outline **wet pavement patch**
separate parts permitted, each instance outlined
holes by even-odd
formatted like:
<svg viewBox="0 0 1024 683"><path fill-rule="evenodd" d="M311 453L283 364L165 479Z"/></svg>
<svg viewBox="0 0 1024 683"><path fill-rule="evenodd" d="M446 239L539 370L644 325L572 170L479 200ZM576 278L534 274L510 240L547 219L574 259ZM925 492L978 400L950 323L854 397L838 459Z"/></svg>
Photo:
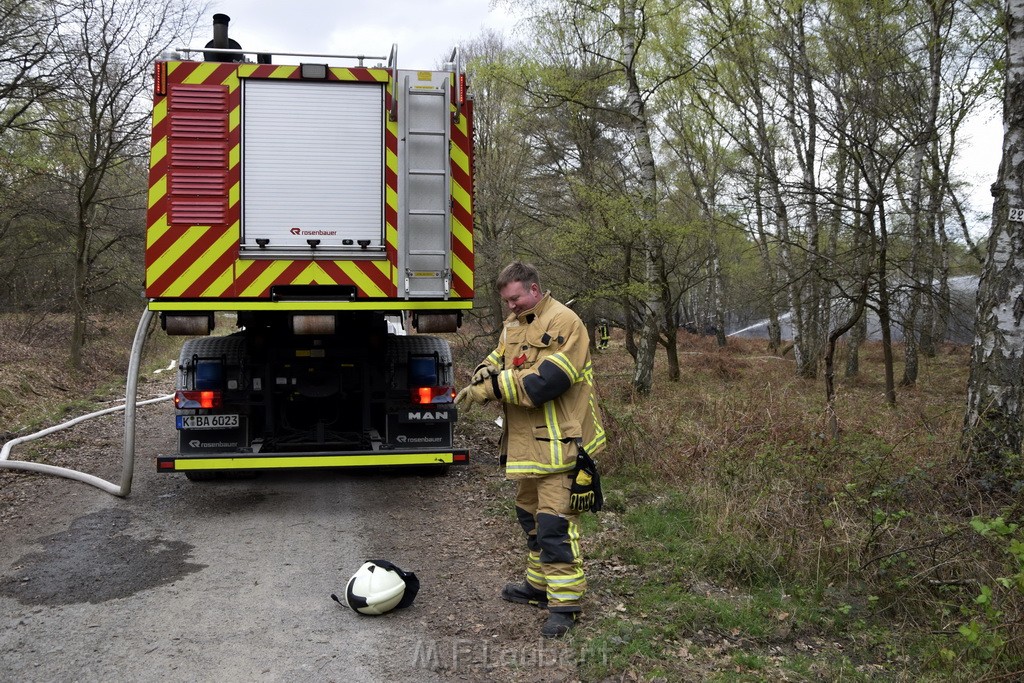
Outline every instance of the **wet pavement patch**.
<svg viewBox="0 0 1024 683"><path fill-rule="evenodd" d="M24 604L52 606L79 603L101 603L174 582L207 566L188 562L193 546L180 541L167 541L157 537L143 540L127 534L129 513L115 508L77 518L68 531L52 535L41 540L43 550L27 554L14 563L13 573L0 577L0 595L11 597Z"/></svg>

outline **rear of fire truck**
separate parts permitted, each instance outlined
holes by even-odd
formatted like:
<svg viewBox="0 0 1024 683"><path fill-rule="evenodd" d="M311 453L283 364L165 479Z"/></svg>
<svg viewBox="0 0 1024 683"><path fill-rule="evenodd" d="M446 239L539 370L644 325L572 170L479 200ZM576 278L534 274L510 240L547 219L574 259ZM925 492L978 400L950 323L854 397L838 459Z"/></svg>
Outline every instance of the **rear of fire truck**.
<svg viewBox="0 0 1024 683"><path fill-rule="evenodd" d="M399 70L395 47L387 57L246 52L227 36L228 17L214 16L214 38L203 48L163 56L156 62L146 257L146 297L168 334L190 336L181 350L175 395L177 452L158 456L159 472L184 472L190 479L210 479L225 471L366 466L449 466L469 459L453 442L455 377L449 343L427 333L452 332L473 298L472 180L472 106L457 50L446 70ZM214 321L235 320L238 328L225 335Z"/></svg>

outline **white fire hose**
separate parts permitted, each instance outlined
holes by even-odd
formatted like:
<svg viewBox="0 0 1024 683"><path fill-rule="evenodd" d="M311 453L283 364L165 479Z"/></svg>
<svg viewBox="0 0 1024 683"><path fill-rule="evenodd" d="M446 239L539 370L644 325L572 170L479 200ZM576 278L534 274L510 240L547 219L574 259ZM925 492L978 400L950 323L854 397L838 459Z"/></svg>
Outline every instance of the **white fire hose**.
<svg viewBox="0 0 1024 683"><path fill-rule="evenodd" d="M169 400L174 396L168 395L139 402L136 401L139 367L147 329L153 316L152 311L146 309L139 323L134 340L128 370L125 404L78 417L62 424L48 428L33 434L16 438L6 443L0 451L0 469L21 470L55 475L89 484L115 496L126 497L130 494L134 464L135 408L139 406ZM125 411L124 451L120 484L115 484L90 474L67 468L40 463L8 460L14 446L43 437L58 431L66 429L90 419L121 410Z"/></svg>

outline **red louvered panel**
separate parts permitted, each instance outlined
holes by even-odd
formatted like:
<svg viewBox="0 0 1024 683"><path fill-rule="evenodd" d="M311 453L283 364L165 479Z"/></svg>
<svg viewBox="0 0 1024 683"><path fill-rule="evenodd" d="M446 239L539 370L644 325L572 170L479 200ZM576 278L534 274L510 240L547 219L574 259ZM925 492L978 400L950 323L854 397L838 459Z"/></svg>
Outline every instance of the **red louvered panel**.
<svg viewBox="0 0 1024 683"><path fill-rule="evenodd" d="M224 225L227 221L227 198L184 197L178 196L170 204L169 220L172 225Z"/></svg>
<svg viewBox="0 0 1024 683"><path fill-rule="evenodd" d="M207 168L226 169L228 160L227 144L222 140L185 140L171 139L170 144L170 163L172 167L186 166L196 168Z"/></svg>
<svg viewBox="0 0 1024 683"><path fill-rule="evenodd" d="M169 107L172 112L178 109L201 110L206 110L218 112L226 111L228 98L228 86L213 84L206 85L194 84L179 84L174 85L170 92Z"/></svg>
<svg viewBox="0 0 1024 683"><path fill-rule="evenodd" d="M227 194L227 171L222 171L198 169L183 169L177 170L173 169L169 176L169 192L177 201L180 195L223 196ZM208 221L201 221L204 225Z"/></svg>
<svg viewBox="0 0 1024 683"><path fill-rule="evenodd" d="M228 222L228 118L229 98L228 87L218 84L189 84L177 83L170 89L169 109L167 189L170 208L168 217L171 226L224 225Z"/></svg>
<svg viewBox="0 0 1024 683"><path fill-rule="evenodd" d="M222 140L226 138L227 132L227 113L190 111L179 111L171 118L170 127L170 133L172 137L178 136L185 137Z"/></svg>

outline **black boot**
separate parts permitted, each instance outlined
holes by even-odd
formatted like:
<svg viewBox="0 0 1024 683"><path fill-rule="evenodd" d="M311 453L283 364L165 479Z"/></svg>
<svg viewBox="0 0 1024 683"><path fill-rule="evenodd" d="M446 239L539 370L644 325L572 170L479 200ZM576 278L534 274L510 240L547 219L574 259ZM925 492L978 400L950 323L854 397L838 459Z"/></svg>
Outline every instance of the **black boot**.
<svg viewBox="0 0 1024 683"><path fill-rule="evenodd" d="M562 637L566 634L575 626L579 613L577 612L550 612L549 617L543 625L541 629L541 635L546 638L557 638Z"/></svg>
<svg viewBox="0 0 1024 683"><path fill-rule="evenodd" d="M501 593L502 599L512 602L529 605L541 608L546 608L548 603L546 591L536 588L528 582L518 583L510 583L506 584Z"/></svg>

